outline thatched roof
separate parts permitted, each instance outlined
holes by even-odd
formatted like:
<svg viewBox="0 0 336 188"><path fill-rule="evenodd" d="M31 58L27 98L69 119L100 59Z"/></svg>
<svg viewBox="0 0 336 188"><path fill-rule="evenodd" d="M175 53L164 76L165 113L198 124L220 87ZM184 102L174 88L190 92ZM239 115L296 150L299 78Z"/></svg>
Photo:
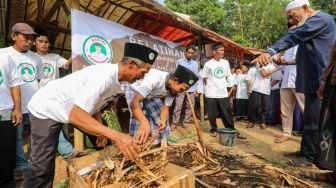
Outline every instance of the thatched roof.
<svg viewBox="0 0 336 188"><path fill-rule="evenodd" d="M103 18L150 34L171 41L181 43L182 45L191 44L199 45L200 40L204 44L216 41L223 41L227 48L234 48L230 51L236 52L238 57L242 57L241 53L246 54L250 53L242 46L225 37L221 36L214 32L203 28L191 21L182 14L175 13L158 3L152 0L77 0L79 4L79 10L98 16ZM75 2L76 0L7 0L10 20L6 28L10 28L15 23L21 21L27 22L33 26L41 25L53 31L57 36L53 49L55 52L65 56L69 56L71 51L71 32L70 28L71 10L71 1ZM8 35L10 29L5 33Z"/></svg>

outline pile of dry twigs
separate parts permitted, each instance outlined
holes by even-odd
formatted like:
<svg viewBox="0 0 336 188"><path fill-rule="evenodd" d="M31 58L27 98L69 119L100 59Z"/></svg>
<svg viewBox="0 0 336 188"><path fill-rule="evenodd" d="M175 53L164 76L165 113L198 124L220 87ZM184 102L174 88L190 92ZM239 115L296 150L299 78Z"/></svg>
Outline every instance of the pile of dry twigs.
<svg viewBox="0 0 336 188"><path fill-rule="evenodd" d="M134 162L126 161L119 152L117 155L107 157L103 159L104 165L98 168L83 176L85 182L91 187L102 187L106 185L109 185L117 187L157 187L161 185L165 182L165 175L164 168L168 162L167 157L167 142L163 141L161 147L153 148L150 147L152 142L156 139L158 134L155 134L152 138L145 143L141 148L141 152L138 157Z"/></svg>

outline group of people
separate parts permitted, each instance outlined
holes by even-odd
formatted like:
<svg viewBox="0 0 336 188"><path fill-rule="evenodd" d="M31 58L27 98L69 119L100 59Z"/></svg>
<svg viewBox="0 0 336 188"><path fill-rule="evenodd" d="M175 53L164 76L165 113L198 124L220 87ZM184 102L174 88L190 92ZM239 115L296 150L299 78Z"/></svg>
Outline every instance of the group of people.
<svg viewBox="0 0 336 188"><path fill-rule="evenodd" d="M0 187L13 187L13 174L21 175L25 174L25 187L52 187L55 167L55 159L57 150L64 158L80 155L65 138L61 130L63 124L70 123L81 131L97 137L97 145L104 147L108 140L112 140L128 160L136 160L140 145L145 143L149 137L159 132L159 136L154 144L159 144L162 139L170 134L170 129L179 125L186 126L191 120L191 110L199 93L205 93L207 112L210 125L211 136L217 137L218 128L216 120L219 115L226 128L235 129L233 113L239 119L248 118L247 128L253 128L259 120L259 128L266 129L269 112L269 100L273 90L280 89L281 111L283 134L274 138L274 142L281 143L290 139L293 123L293 114L295 103L299 105L303 113L304 124L300 151L285 155L296 158L287 163L299 167L311 166L313 163L322 168L336 171L335 129L336 99L335 89L336 85L336 27L332 16L323 12L313 10L307 0L294 0L288 4L285 11L288 21L288 33L258 57L251 62L245 62L236 70L231 69L228 61L224 59L224 43L215 43L212 47L213 57L200 68L193 58L195 47L191 46L186 47L185 57L177 61L175 72L171 73L151 68L159 52L142 45L131 43L125 43L123 57L118 64L110 64L92 65L59 79L59 67L67 68L71 64L71 60L67 60L56 54L49 53L50 47L49 35L43 29L34 31L27 23L17 23L12 28L12 46L0 50L0 141L4 142L0 147L1 154L0 161ZM125 95L131 112L130 125L130 134L125 134L109 128L103 125L99 109L115 96L121 87L125 87ZM31 128L30 141L29 166L23 150L23 126L29 122ZM182 107L186 97L190 97L191 104L187 105L183 120L181 119ZM175 101L173 120L169 123L169 109ZM243 139L247 138L238 131L238 138ZM30 51L35 43L37 53ZM335 173L330 176L336 177Z"/></svg>

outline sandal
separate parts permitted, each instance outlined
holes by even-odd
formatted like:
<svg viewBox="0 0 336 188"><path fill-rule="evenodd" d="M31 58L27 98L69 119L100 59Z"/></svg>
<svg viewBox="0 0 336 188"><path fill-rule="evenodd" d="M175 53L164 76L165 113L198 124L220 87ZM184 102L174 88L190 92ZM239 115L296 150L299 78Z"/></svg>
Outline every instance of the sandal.
<svg viewBox="0 0 336 188"><path fill-rule="evenodd" d="M296 151L294 152L288 152L283 155L286 157L302 157L301 152L300 151Z"/></svg>
<svg viewBox="0 0 336 188"><path fill-rule="evenodd" d="M261 130L262 129L266 129L267 127L267 125L263 123L259 126Z"/></svg>
<svg viewBox="0 0 336 188"><path fill-rule="evenodd" d="M274 139L274 143L282 143L291 139L290 137L285 136L281 135L283 136L277 137Z"/></svg>
<svg viewBox="0 0 336 188"><path fill-rule="evenodd" d="M213 131L215 132L211 132L210 135L213 137L217 137L218 134L217 131Z"/></svg>
<svg viewBox="0 0 336 188"><path fill-rule="evenodd" d="M253 128L255 126L254 123L250 123L245 127L248 128Z"/></svg>
<svg viewBox="0 0 336 188"><path fill-rule="evenodd" d="M300 158L291 160L290 159L287 163L288 165L296 167L312 167L313 165L310 161L303 157Z"/></svg>
<svg viewBox="0 0 336 188"><path fill-rule="evenodd" d="M301 175L301 176L305 178L311 179L311 180L323 182L330 183L336 183L336 172L329 172L325 173L317 172L303 172L299 174Z"/></svg>

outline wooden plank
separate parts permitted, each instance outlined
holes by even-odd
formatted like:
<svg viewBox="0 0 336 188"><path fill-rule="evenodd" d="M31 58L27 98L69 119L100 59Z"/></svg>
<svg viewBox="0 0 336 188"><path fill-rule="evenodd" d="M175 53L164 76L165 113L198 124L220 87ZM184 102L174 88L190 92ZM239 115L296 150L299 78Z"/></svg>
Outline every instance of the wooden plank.
<svg viewBox="0 0 336 188"><path fill-rule="evenodd" d="M62 2L61 0L57 0L52 7L47 13L42 20L42 23L48 23L59 8L60 7Z"/></svg>

